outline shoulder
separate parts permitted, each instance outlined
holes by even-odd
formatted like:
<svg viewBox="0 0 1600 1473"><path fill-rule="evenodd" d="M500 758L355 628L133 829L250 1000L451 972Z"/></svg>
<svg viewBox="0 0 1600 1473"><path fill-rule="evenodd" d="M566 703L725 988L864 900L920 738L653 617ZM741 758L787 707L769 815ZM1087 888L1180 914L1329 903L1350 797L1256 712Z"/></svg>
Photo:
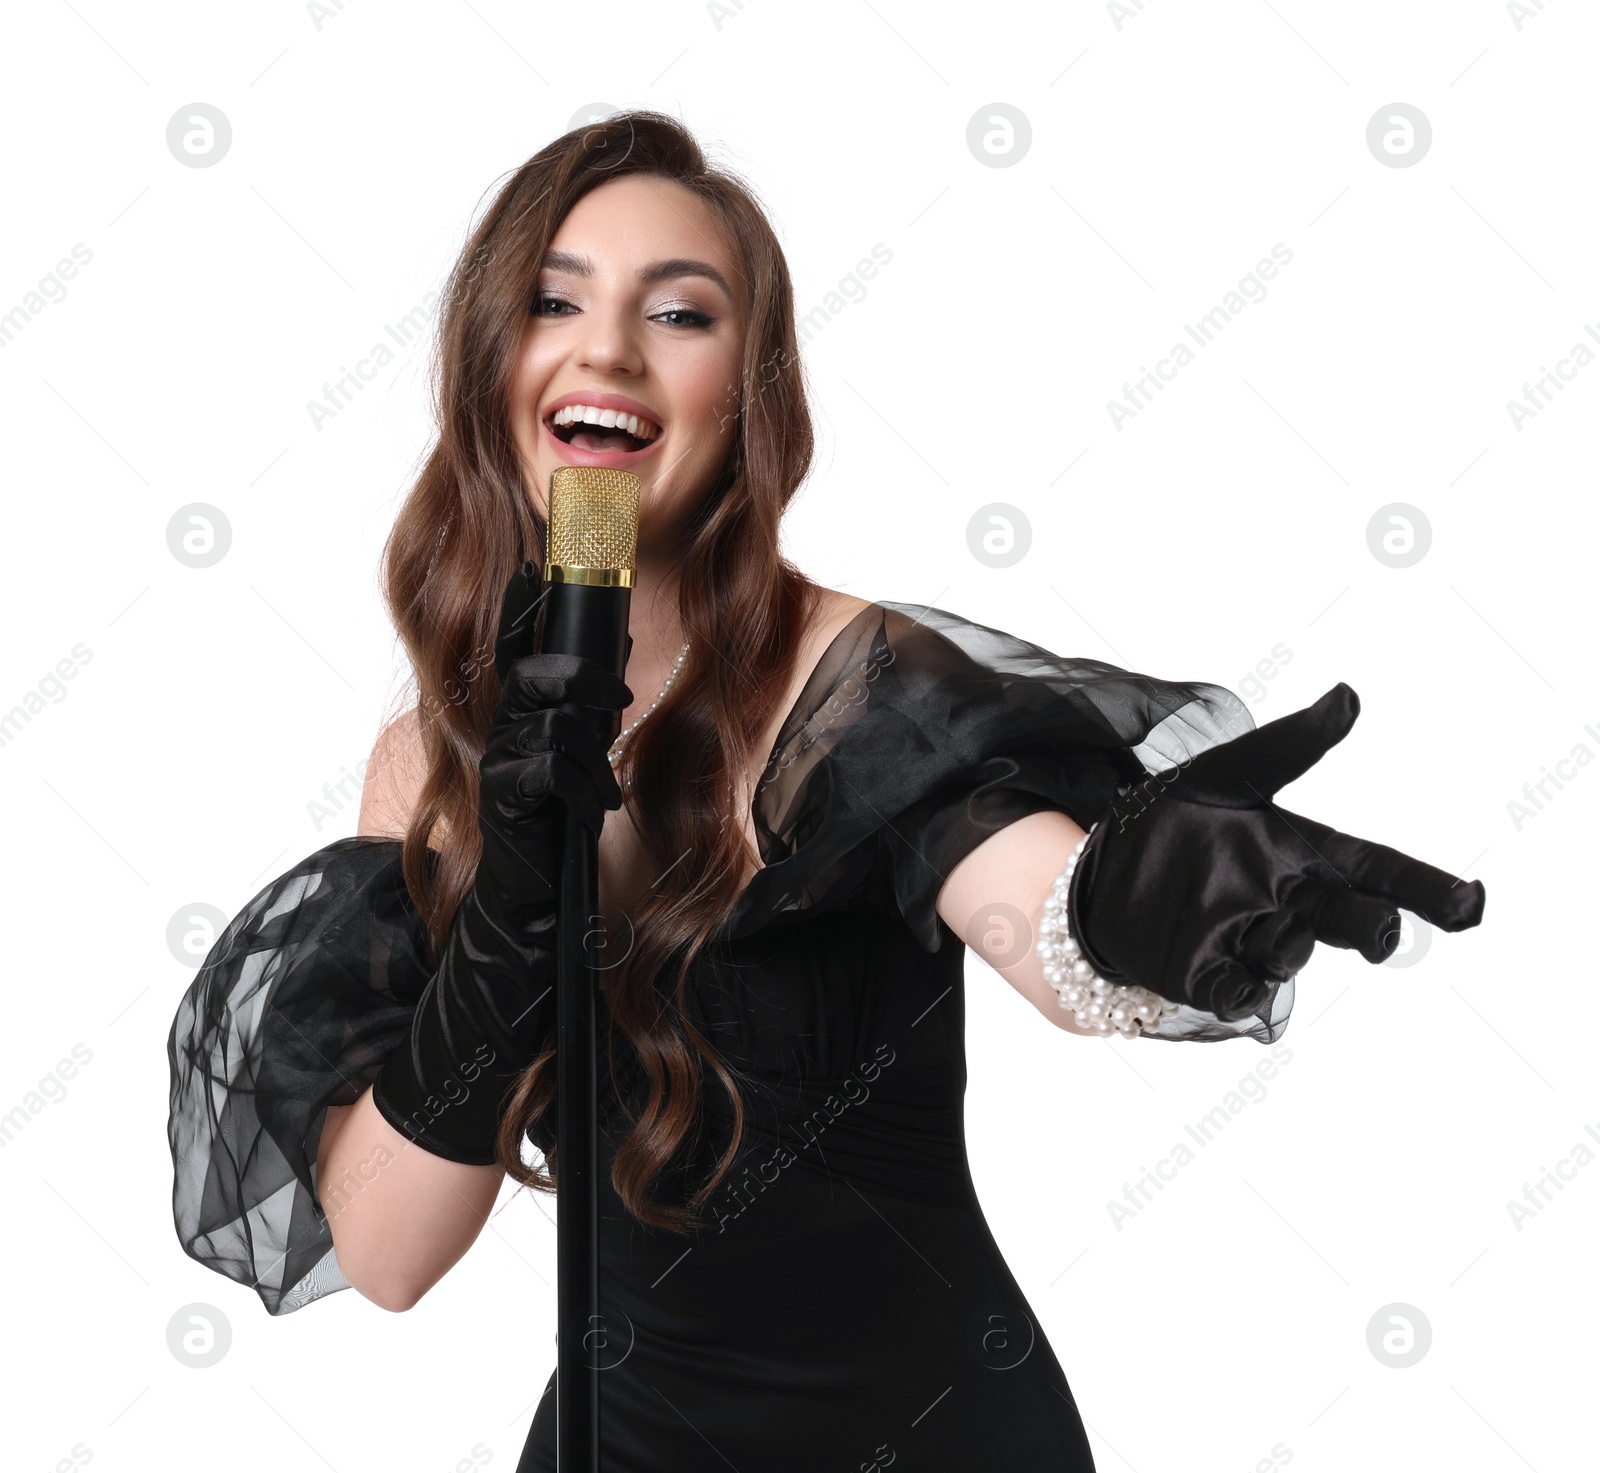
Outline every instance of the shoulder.
<svg viewBox="0 0 1600 1473"><path fill-rule="evenodd" d="M806 628L797 644L787 686L762 741L761 749L770 764L777 751L792 734L791 728L795 720L807 714L807 696L827 685L831 671L829 655L837 649L845 632L867 610L874 606L872 601L819 585L807 619Z"/></svg>
<svg viewBox="0 0 1600 1473"><path fill-rule="evenodd" d="M803 635L796 647L789 688L779 712L792 715L806 704L806 698L826 689L836 677L840 652L848 642L844 637L853 627L865 633L875 622L862 616L879 606L874 601L833 589L819 586Z"/></svg>
<svg viewBox="0 0 1600 1473"><path fill-rule="evenodd" d="M820 591L802 652L813 657L819 655L865 611L876 606L874 601L841 591L824 587Z"/></svg>
<svg viewBox="0 0 1600 1473"><path fill-rule="evenodd" d="M381 729L364 772L357 834L404 838L427 770L419 710L414 706Z"/></svg>
<svg viewBox="0 0 1600 1473"><path fill-rule="evenodd" d="M823 587L820 591L811 629L812 638L825 640L841 630L864 610L874 606L874 601L839 590Z"/></svg>

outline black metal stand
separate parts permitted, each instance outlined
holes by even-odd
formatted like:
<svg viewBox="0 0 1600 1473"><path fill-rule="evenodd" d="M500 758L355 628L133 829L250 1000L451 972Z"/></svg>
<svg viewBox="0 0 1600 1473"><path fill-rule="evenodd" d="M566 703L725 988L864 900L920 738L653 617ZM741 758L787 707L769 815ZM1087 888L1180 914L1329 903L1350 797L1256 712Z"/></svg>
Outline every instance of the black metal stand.
<svg viewBox="0 0 1600 1473"><path fill-rule="evenodd" d="M593 973L588 955L589 919L597 910L597 840L579 821L568 818L563 875L557 979L558 1112L557 1145L557 1296L558 1300L557 1455L559 1473L600 1473L599 1307L597 1063Z"/></svg>
<svg viewBox="0 0 1600 1473"><path fill-rule="evenodd" d="M600 1473L600 1372L606 1331L601 1317L598 1194L599 1151L595 941L599 935L598 838L568 813L561 892L556 990L558 1067L557 1100L557 1456L559 1473ZM623 677L631 644L628 633L629 589L572 585L546 603L541 645L543 652L581 654L604 663ZM610 745L620 730L620 712L565 706Z"/></svg>

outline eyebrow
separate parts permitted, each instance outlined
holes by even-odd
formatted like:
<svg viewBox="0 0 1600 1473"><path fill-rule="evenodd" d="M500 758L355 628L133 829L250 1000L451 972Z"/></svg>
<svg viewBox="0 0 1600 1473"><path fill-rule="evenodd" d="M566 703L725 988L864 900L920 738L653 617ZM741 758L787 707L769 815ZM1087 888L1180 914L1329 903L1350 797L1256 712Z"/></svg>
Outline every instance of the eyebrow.
<svg viewBox="0 0 1600 1473"><path fill-rule="evenodd" d="M692 258L676 257L657 261L638 272L640 284L649 285L686 276L701 276L717 284L731 301L738 300L722 273L709 263ZM593 275L593 264L587 256L567 251L551 250L546 253L541 268L587 278Z"/></svg>

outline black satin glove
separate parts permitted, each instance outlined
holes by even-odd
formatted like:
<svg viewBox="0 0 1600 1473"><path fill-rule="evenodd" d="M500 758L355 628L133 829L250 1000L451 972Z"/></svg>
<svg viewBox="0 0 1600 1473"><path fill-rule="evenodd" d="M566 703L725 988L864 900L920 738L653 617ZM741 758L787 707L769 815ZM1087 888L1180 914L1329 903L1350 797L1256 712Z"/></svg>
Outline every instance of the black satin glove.
<svg viewBox="0 0 1600 1473"><path fill-rule="evenodd" d="M1481 881L1466 882L1386 846L1347 835L1274 805L1272 795L1307 770L1348 733L1360 709L1357 694L1341 682L1312 705L1199 754L1184 767L1150 775L1118 798L1087 839L1068 890L1068 921L1085 959L1103 978L1136 985L1230 1021L1251 1016L1269 998L1271 982L1283 982L1303 968L1317 941L1358 951L1369 962L1380 963L1393 953L1401 934L1397 904L1446 932L1478 925L1486 896Z"/></svg>
<svg viewBox="0 0 1600 1473"><path fill-rule="evenodd" d="M500 702L479 766L478 822L484 845L472 887L458 908L438 966L418 1001L410 1036L386 1061L373 1086L373 1102L390 1125L433 1154L468 1164L493 1164L501 1104L532 1058L554 1004L559 881L568 811L598 835L607 810L621 807L622 795L607 759L606 743L570 714L554 708L564 702L619 711L631 703L632 693L621 679L594 661L577 656L527 653L537 598L534 564L525 562L511 579L503 601L494 663L503 683Z"/></svg>

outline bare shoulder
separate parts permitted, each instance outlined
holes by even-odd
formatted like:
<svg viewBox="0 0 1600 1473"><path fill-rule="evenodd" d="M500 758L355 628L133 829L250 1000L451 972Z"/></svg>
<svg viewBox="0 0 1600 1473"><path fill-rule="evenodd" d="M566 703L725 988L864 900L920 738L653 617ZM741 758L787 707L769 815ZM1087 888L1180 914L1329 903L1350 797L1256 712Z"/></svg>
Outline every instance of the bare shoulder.
<svg viewBox="0 0 1600 1473"><path fill-rule="evenodd" d="M798 697L834 639L866 609L875 602L834 589L823 588L809 627L798 649L791 684L782 708L786 713Z"/></svg>
<svg viewBox="0 0 1600 1473"><path fill-rule="evenodd" d="M783 722L799 698L822 656L835 637L873 601L823 587L808 628L798 647L788 687L772 715L771 722L759 745L760 756L765 759L779 737ZM757 852L751 828L751 853ZM753 790L753 780L748 778L749 790Z"/></svg>
<svg viewBox="0 0 1600 1473"><path fill-rule="evenodd" d="M357 834L404 838L427 772L418 710L414 706L383 728L379 734L365 770Z"/></svg>
<svg viewBox="0 0 1600 1473"><path fill-rule="evenodd" d="M824 588L807 642L812 657L818 656L837 635L865 609L871 605L873 601L837 590Z"/></svg>

